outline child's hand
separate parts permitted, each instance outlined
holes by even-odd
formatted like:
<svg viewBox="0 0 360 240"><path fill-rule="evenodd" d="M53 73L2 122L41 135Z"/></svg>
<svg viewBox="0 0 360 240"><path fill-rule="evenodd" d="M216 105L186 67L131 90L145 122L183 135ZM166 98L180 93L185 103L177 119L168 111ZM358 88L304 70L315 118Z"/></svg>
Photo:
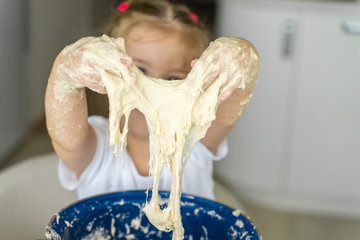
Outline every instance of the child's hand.
<svg viewBox="0 0 360 240"><path fill-rule="evenodd" d="M105 36L99 38L91 37L83 38L73 44L66 47L59 55L56 61L57 67L57 78L69 84L73 88L80 88L87 87L99 93L106 93L102 80L102 75L107 72L117 76L120 72L121 67L128 67L132 65L132 59L121 49L124 49L124 42L121 38L116 40Z"/></svg>
<svg viewBox="0 0 360 240"><path fill-rule="evenodd" d="M218 38L206 49L199 59L192 61L191 66L193 67L187 78L189 80L187 86L191 89L193 94L198 94L198 104L200 109L213 109L214 104L218 104L216 111L216 116L207 132L205 136L201 141L208 149L213 150L217 148L222 140L226 137L242 114L248 103L251 98L253 90L259 70L259 57L257 51L251 43L243 39L237 38Z"/></svg>
<svg viewBox="0 0 360 240"><path fill-rule="evenodd" d="M230 61L225 71L221 71L221 75L224 75L225 79L224 84L221 90L220 101L221 102L229 98L236 90L240 88L244 90L249 87L253 88L259 72L259 57L257 52L250 42L243 39L238 38L237 41L239 45L237 51L235 51L229 60ZM224 49L226 55L229 49ZM219 61L228 61L226 59Z"/></svg>
<svg viewBox="0 0 360 240"><path fill-rule="evenodd" d="M247 85L255 81L258 73L259 59L258 55L254 47L246 40L238 38L231 38L224 41L214 41L203 54L199 60L195 60L191 63L195 67L199 61L202 66L200 68L206 71L206 80L201 88L205 91L210 86L216 82L216 84L220 84L220 102L221 102L228 98L236 89L240 88L245 89Z"/></svg>

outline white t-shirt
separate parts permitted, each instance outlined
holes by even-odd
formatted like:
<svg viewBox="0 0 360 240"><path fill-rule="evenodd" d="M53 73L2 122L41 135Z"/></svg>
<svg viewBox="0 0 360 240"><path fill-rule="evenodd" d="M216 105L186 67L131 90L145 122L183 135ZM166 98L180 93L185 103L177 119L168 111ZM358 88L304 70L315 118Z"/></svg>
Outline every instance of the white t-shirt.
<svg viewBox="0 0 360 240"><path fill-rule="evenodd" d="M129 154L125 149L116 157L114 153L114 146L109 146L109 126L108 119L98 116L91 116L88 120L96 132L97 138L97 148L93 160L84 171L78 180L75 173L66 167L60 159L58 172L60 181L64 188L71 190L77 190L77 194L79 199L99 194L118 191L135 190L146 190L153 184L153 176L143 176L139 174ZM210 199L214 199L213 186L213 162L222 159L227 155L228 149L227 139L225 139L212 154L201 142L197 142L184 169L182 183L182 192ZM159 190L170 190L171 182L171 174L166 166L161 175L159 185Z"/></svg>

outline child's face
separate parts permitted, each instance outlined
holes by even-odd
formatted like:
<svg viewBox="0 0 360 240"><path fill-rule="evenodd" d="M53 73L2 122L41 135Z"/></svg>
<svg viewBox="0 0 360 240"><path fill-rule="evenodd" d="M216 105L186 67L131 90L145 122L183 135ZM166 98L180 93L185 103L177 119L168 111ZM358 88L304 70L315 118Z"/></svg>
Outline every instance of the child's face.
<svg viewBox="0 0 360 240"><path fill-rule="evenodd" d="M189 56L181 34L176 30L165 31L157 28L151 28L143 26L136 26L126 35L125 40L126 47L128 54L133 58L135 65L142 70L144 74L155 78L159 78L167 80L171 80L184 79L191 69L190 62L191 64L191 56Z"/></svg>
<svg viewBox="0 0 360 240"><path fill-rule="evenodd" d="M168 80L185 79L191 68L191 62L195 56L190 56L190 53L195 51L187 51L186 45L182 39L182 35L177 30L169 31L165 31L154 28L141 26L137 26L129 31L125 38L125 43L127 52L133 59L136 66L142 70L144 74L155 78L159 78ZM129 134L142 138L148 139L148 130L145 118L142 113L137 110L133 110L130 116L129 123Z"/></svg>

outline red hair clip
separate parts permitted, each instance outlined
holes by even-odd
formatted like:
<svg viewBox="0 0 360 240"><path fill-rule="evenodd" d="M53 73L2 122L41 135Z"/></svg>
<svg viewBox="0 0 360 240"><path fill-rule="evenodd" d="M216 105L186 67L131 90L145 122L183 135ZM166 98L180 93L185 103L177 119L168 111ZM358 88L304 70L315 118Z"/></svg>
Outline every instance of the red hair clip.
<svg viewBox="0 0 360 240"><path fill-rule="evenodd" d="M196 23L198 22L198 16L194 13L190 12L192 13L189 13L189 16L195 24Z"/></svg>
<svg viewBox="0 0 360 240"><path fill-rule="evenodd" d="M127 10L130 6L130 4L126 2L122 2L117 8L117 9L119 12L123 12Z"/></svg>

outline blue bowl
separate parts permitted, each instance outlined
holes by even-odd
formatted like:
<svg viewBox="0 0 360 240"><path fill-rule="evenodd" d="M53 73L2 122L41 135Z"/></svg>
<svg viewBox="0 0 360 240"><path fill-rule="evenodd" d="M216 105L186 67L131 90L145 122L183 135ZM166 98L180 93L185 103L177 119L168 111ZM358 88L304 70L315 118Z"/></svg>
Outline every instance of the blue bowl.
<svg viewBox="0 0 360 240"><path fill-rule="evenodd" d="M100 195L79 201L69 206L62 210L51 219L46 229L46 237L51 240L68 239L154 239L171 240L172 236L172 232L166 232L160 231L150 224L142 209L145 205L146 199L151 197L151 191L148 197L144 191L130 191L126 192L119 192ZM233 239L254 240L262 239L260 234L254 223L243 213L238 210L232 209L222 204L209 200L185 194L182 194L181 201L181 212L182 220L185 232L185 239L194 240L198 239L217 240ZM164 199L169 198L169 192L159 192L160 196Z"/></svg>

